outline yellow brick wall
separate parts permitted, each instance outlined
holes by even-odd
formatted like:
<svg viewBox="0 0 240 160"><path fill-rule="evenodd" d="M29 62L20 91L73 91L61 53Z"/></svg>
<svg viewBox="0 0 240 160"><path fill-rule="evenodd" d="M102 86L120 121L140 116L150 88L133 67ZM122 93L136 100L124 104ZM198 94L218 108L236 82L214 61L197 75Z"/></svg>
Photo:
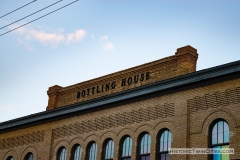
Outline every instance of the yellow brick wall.
<svg viewBox="0 0 240 160"><path fill-rule="evenodd" d="M229 125L231 134L230 141L230 148L235 148L235 154L230 156L233 158L240 158L240 131L239 127L240 121L239 115L240 109L240 102L234 104L230 103L226 105L220 105L214 108L210 107L206 109L200 109L195 112L189 112L189 101L198 97L202 97L207 94L211 95L220 92L237 89L240 85L240 79L235 79L227 81L183 91L164 95L117 106L110 108L97 111L52 122L10 132L2 134L0 134L0 143L4 140L8 140L14 137L18 137L24 135L28 135L39 131L44 133L44 137L42 141L38 142L31 142L30 140L25 144L15 147L10 140L8 148L0 149L0 160L5 160L9 155L13 155L15 159L20 160L30 151L31 151L37 159L48 160L55 160L57 151L62 146L66 147L67 151L67 160L70 160L70 152L75 143L79 143L82 148L82 159L85 159L86 155L86 147L90 141L95 141L98 146L98 159L100 160L104 141L108 138L112 138L114 141L114 159L117 160L119 155L120 140L125 135L130 135L133 141L132 154L132 159L137 159L137 139L142 132L148 132L151 136L151 160L155 160L156 156L157 135L161 129L168 128L172 133L172 148L179 148L193 147L198 148L208 148L208 128L212 121L218 118L222 118L226 120ZM101 118L119 115L126 113L130 113L133 111L141 111L139 110L151 111L147 116L143 114L141 118L130 121L130 120L124 123L113 120L111 125L103 124L103 128L87 129L80 133L69 130L69 126L86 122L91 122ZM202 160L207 159L207 155L177 155L175 154L170 156L172 160L186 159L195 160ZM161 109L169 106L175 109L174 110L173 114L164 116L156 111L159 116L156 116L152 109ZM56 132L59 132L60 136L56 136Z"/></svg>

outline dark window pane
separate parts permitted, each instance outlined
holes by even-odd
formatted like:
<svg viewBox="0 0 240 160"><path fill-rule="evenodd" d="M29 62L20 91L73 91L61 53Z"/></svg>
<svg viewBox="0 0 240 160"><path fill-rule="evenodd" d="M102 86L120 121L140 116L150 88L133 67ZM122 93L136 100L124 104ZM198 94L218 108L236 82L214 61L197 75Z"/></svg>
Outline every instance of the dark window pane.
<svg viewBox="0 0 240 160"><path fill-rule="evenodd" d="M66 160L66 148L65 147L61 147L59 150L58 155L59 153L58 157L58 160ZM29 158L28 160L30 160Z"/></svg>
<svg viewBox="0 0 240 160"><path fill-rule="evenodd" d="M165 154L161 154L161 156L160 160L165 160L166 157Z"/></svg>
<svg viewBox="0 0 240 160"><path fill-rule="evenodd" d="M81 156L81 149L80 145L78 145L75 147L74 154L74 160L80 160Z"/></svg>
<svg viewBox="0 0 240 160"><path fill-rule="evenodd" d="M160 152L166 151L170 150L168 149L171 148L171 138L172 136L170 131L169 130L165 130L162 134L160 138Z"/></svg>
<svg viewBox="0 0 240 160"><path fill-rule="evenodd" d="M8 160L13 160L15 159L11 156L6 159Z"/></svg>
<svg viewBox="0 0 240 160"><path fill-rule="evenodd" d="M92 143L89 151L89 160L96 160L97 150L97 145L94 141L94 143Z"/></svg>
<svg viewBox="0 0 240 160"><path fill-rule="evenodd" d="M140 150L140 154L143 154L150 153L151 138L149 134L145 134L142 138L141 141L140 145L141 143Z"/></svg>
<svg viewBox="0 0 240 160"><path fill-rule="evenodd" d="M170 154L167 153L166 156L166 160L170 160Z"/></svg>
<svg viewBox="0 0 240 160"><path fill-rule="evenodd" d="M114 141L113 140L109 140L107 143L105 153L105 159L112 159L113 158L114 148Z"/></svg>
<svg viewBox="0 0 240 160"><path fill-rule="evenodd" d="M34 158L32 153L31 152L29 153L25 156L24 160L33 160L33 158Z"/></svg>
<svg viewBox="0 0 240 160"><path fill-rule="evenodd" d="M141 156L140 159L141 160L150 160L150 155L143 155L145 156Z"/></svg>
<svg viewBox="0 0 240 160"><path fill-rule="evenodd" d="M161 134L159 148L160 146L159 159L162 160L170 160L170 155L168 153L169 148L171 148L172 135L170 131L168 130L166 130Z"/></svg>
<svg viewBox="0 0 240 160"><path fill-rule="evenodd" d="M146 155L146 160L150 160L150 155L148 155L147 157Z"/></svg>

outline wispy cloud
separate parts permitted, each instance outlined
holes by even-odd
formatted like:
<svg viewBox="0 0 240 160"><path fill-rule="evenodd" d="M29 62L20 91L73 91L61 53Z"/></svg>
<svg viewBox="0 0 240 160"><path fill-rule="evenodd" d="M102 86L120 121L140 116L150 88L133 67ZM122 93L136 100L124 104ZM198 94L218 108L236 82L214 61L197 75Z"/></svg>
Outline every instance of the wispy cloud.
<svg viewBox="0 0 240 160"><path fill-rule="evenodd" d="M92 40L96 39L95 38L93 34L91 34L91 35Z"/></svg>
<svg viewBox="0 0 240 160"><path fill-rule="evenodd" d="M72 42L75 42L80 41L85 37L86 33L84 30L78 30L73 33L68 34L67 37L67 42L66 43L68 44Z"/></svg>
<svg viewBox="0 0 240 160"><path fill-rule="evenodd" d="M100 39L100 41L107 41L108 40L108 36L104 35L106 36L102 36Z"/></svg>
<svg viewBox="0 0 240 160"><path fill-rule="evenodd" d="M115 49L115 47L113 43L114 42L112 42L108 40L108 36L104 35L106 36L103 36L99 39L101 43L104 50L107 51L111 51Z"/></svg>
<svg viewBox="0 0 240 160"><path fill-rule="evenodd" d="M23 45L28 51L35 51L36 49L35 48L31 46L27 43L24 41L20 39L18 39L19 44Z"/></svg>
<svg viewBox="0 0 240 160"><path fill-rule="evenodd" d="M36 41L41 42L41 44L45 46L49 46L55 48L60 44L68 44L81 41L86 35L86 31L82 29L76 30L75 32L69 33L64 33L64 30L61 28L55 31L49 30L51 29L45 29L47 28L42 29L43 27L37 30L35 29L31 29L24 27L22 27L18 29L13 33L16 33L24 37L18 42L23 45L29 50L29 45L26 44L28 43L26 42L35 40Z"/></svg>

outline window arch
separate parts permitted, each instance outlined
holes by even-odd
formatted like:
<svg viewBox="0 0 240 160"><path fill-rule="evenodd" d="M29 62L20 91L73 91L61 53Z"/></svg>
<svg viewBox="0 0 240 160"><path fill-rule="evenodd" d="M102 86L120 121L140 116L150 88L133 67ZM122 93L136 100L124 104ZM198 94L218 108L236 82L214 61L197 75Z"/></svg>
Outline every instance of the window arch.
<svg viewBox="0 0 240 160"><path fill-rule="evenodd" d="M221 150L222 149L229 148L229 126L226 121L222 119L217 119L219 120L214 121L211 126L210 129L210 144L213 149ZM212 157L213 160L228 160L229 158L229 154L213 154Z"/></svg>
<svg viewBox="0 0 240 160"><path fill-rule="evenodd" d="M122 160L131 160L132 143L132 138L130 136L126 136L122 138L122 141L120 149L121 159Z"/></svg>
<svg viewBox="0 0 240 160"><path fill-rule="evenodd" d="M66 148L62 146L63 147L60 147L57 153L57 160L66 160Z"/></svg>
<svg viewBox="0 0 240 160"><path fill-rule="evenodd" d="M25 160L34 160L34 157L32 153L30 152L28 153L27 153L24 159Z"/></svg>
<svg viewBox="0 0 240 160"><path fill-rule="evenodd" d="M150 153L151 139L151 135L150 137L149 133L143 133L141 137L140 135L140 139L139 143L140 141L139 152L139 159L142 160L149 160L150 158Z"/></svg>
<svg viewBox="0 0 240 160"><path fill-rule="evenodd" d="M170 160L169 148L171 148L172 136L171 132L167 129L162 129L164 130L160 131L158 138L158 153L157 151L158 155L157 156L159 160Z"/></svg>
<svg viewBox="0 0 240 160"><path fill-rule="evenodd" d="M108 139L105 141L104 148L104 158L102 159L107 160L112 160L113 159L114 151L114 141L112 139Z"/></svg>
<svg viewBox="0 0 240 160"><path fill-rule="evenodd" d="M74 146L72 150L71 156L71 160L81 160L81 150L82 150L80 145L78 144L74 145Z"/></svg>
<svg viewBox="0 0 240 160"><path fill-rule="evenodd" d="M14 160L13 156L10 156L6 159L9 160Z"/></svg>
<svg viewBox="0 0 240 160"><path fill-rule="evenodd" d="M89 143L88 146L87 159L90 160L96 160L97 158L97 146L96 142L93 141Z"/></svg>

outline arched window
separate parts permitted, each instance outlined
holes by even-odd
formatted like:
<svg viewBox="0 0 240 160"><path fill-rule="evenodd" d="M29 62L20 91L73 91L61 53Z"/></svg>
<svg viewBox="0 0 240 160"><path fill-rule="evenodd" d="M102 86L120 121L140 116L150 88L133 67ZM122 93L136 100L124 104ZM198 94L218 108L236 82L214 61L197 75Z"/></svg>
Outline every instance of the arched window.
<svg viewBox="0 0 240 160"><path fill-rule="evenodd" d="M140 142L139 155L139 159L142 160L149 160L150 158L150 153L151 139L150 135L148 133L144 133L141 138Z"/></svg>
<svg viewBox="0 0 240 160"><path fill-rule="evenodd" d="M32 153L30 152L28 153L27 153L24 159L25 160L34 160L34 157Z"/></svg>
<svg viewBox="0 0 240 160"><path fill-rule="evenodd" d="M213 149L220 150L227 148L229 148L229 127L227 123L223 120L222 119L217 121L216 121L213 123L211 129L210 127L211 135L210 133L211 146ZM213 160L228 160L229 158L229 154L213 154L212 157Z"/></svg>
<svg viewBox="0 0 240 160"><path fill-rule="evenodd" d="M113 159L114 149L114 141L111 139L107 139L105 145L104 160L112 160Z"/></svg>
<svg viewBox="0 0 240 160"><path fill-rule="evenodd" d="M13 160L15 159L11 156L10 156L6 159L9 160Z"/></svg>
<svg viewBox="0 0 240 160"><path fill-rule="evenodd" d="M125 137L124 136L123 142L121 148L121 160L131 160L132 143L132 138L129 136Z"/></svg>
<svg viewBox="0 0 240 160"><path fill-rule="evenodd" d="M158 157L160 157L157 159L162 160L170 160L169 148L171 148L171 144L172 138L171 132L167 129L163 130L161 133L160 131L159 141L158 139L159 145L158 143L159 147L158 145L159 150L158 153L159 153Z"/></svg>
<svg viewBox="0 0 240 160"><path fill-rule="evenodd" d="M96 142L93 142L93 141L89 143L88 150L88 155L87 153L88 158L86 159L91 160L96 160L97 158L97 146Z"/></svg>
<svg viewBox="0 0 240 160"><path fill-rule="evenodd" d="M57 160L66 160L66 148L62 146L62 147L59 148L57 155Z"/></svg>
<svg viewBox="0 0 240 160"><path fill-rule="evenodd" d="M73 150L72 148L71 160L81 160L81 146L79 144L75 144L77 145L74 145Z"/></svg>

